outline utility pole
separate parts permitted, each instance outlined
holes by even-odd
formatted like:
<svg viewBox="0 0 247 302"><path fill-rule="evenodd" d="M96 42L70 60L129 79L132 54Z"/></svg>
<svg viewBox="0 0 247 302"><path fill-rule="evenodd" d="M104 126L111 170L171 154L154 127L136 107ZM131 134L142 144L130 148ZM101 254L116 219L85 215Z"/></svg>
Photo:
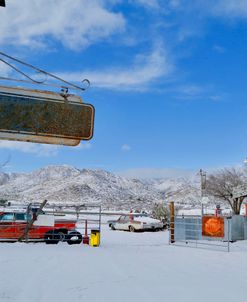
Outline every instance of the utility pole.
<svg viewBox="0 0 247 302"><path fill-rule="evenodd" d="M205 196L206 182L206 171L203 171L201 168L199 172L200 173L201 181L201 213L202 217L204 213L203 202L203 197Z"/></svg>

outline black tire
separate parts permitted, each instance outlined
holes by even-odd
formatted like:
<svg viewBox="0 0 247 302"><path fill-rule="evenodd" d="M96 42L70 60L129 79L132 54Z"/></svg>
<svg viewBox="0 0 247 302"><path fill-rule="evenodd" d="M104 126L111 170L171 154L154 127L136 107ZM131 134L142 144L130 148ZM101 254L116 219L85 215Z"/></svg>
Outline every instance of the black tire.
<svg viewBox="0 0 247 302"><path fill-rule="evenodd" d="M136 231L134 227L133 226L129 226L129 231L131 232L135 232Z"/></svg>
<svg viewBox="0 0 247 302"><path fill-rule="evenodd" d="M57 231L58 230L51 230L47 232L46 232L44 236L44 240L46 244L58 244L58 243L60 240L60 236Z"/></svg>
<svg viewBox="0 0 247 302"><path fill-rule="evenodd" d="M80 232L74 231L72 231L66 236L67 242L70 245L76 244L80 244L82 241L82 234Z"/></svg>
<svg viewBox="0 0 247 302"><path fill-rule="evenodd" d="M60 238L59 241L63 242L66 241L67 233L68 235L68 230L66 229L58 229L57 232Z"/></svg>
<svg viewBox="0 0 247 302"><path fill-rule="evenodd" d="M110 226L111 230L116 230L114 226L112 225Z"/></svg>

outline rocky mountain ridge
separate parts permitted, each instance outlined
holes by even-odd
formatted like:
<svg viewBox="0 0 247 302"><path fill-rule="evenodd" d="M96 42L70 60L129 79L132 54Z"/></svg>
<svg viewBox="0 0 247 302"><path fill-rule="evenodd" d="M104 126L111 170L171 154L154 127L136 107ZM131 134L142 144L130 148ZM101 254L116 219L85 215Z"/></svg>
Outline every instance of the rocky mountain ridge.
<svg viewBox="0 0 247 302"><path fill-rule="evenodd" d="M29 173L0 173L0 199L5 199L16 202L40 202L47 198L49 202L62 203L69 203L73 202L84 203L89 203L100 202L104 209L146 209L150 209L155 202L167 202L172 200L179 203L192 204L198 203L200 199L199 187L196 181L181 178L177 179L156 179L146 180L125 178L115 174L102 170L79 169L71 166L61 165L63 166L48 166Z"/></svg>

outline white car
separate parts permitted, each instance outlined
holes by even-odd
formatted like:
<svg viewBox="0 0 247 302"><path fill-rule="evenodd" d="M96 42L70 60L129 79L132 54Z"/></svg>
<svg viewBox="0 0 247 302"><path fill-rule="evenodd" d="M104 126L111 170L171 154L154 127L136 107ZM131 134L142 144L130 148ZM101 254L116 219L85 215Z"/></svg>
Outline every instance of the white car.
<svg viewBox="0 0 247 302"><path fill-rule="evenodd" d="M164 226L162 222L156 219L148 217L149 216L144 215L140 215L128 214L129 215L124 215L120 216L118 220L109 222L109 225L112 230L124 230L132 232L139 231L152 230L154 231L163 229Z"/></svg>

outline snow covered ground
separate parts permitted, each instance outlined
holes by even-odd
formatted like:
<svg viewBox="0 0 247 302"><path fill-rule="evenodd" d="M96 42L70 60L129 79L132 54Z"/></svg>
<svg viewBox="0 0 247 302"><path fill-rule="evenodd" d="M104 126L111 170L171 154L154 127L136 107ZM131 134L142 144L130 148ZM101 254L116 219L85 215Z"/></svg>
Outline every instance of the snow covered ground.
<svg viewBox="0 0 247 302"><path fill-rule="evenodd" d="M247 241L232 244L230 253L225 252L173 246L168 246L168 232L144 233L132 233L117 231L110 231L105 225L102 234L102 245L98 249L83 245L70 246L65 243L60 243L54 246L41 243L34 244L14 243L0 243L0 301L37 302L74 302L91 301L95 302L156 301L187 302L222 301L226 302L239 301L245 301L246 297L247 256Z"/></svg>

